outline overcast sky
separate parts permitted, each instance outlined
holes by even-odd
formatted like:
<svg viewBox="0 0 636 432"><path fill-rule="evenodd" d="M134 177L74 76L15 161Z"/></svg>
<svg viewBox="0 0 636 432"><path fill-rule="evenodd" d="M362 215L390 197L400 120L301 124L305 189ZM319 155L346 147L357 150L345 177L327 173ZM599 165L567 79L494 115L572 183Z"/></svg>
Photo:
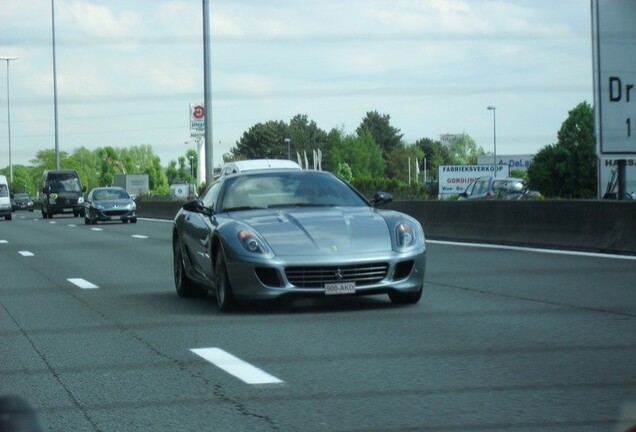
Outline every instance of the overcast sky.
<svg viewBox="0 0 636 432"><path fill-rule="evenodd" d="M587 0L210 0L212 66L214 166L251 125L272 120L288 122L295 114L305 114L326 132L336 127L352 134L368 110L390 115L392 125L401 130L407 144L422 138L438 139L444 133L467 133L488 152L493 150L493 114L486 106L496 105L497 154L531 154L556 140L556 134L569 111L582 101L593 103L590 4ZM71 153L75 148L122 147L150 144L164 165L186 152L189 135L189 103L203 101L202 0L55 0L55 14L59 149ZM17 56L9 65L12 163L27 165L39 150L55 148L51 0L0 0L0 56ZM0 61L0 167L8 166L6 62Z"/></svg>

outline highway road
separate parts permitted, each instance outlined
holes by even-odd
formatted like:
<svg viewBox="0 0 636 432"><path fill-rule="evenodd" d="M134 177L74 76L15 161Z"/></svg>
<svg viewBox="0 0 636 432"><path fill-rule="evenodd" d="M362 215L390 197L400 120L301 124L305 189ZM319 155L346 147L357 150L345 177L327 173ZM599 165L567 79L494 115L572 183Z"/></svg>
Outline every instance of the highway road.
<svg viewBox="0 0 636 432"><path fill-rule="evenodd" d="M230 314L219 313L213 299L183 299L176 296L172 279L171 222L143 219L136 224L111 223L85 226L82 219L60 216L43 221L38 213L16 212L13 221L0 221L0 395L17 394L32 403L46 431L345 431L373 432L412 431L607 431L626 430L627 416L636 412L636 258L429 242L424 299L416 306L393 307L386 296L318 299L251 306Z"/></svg>

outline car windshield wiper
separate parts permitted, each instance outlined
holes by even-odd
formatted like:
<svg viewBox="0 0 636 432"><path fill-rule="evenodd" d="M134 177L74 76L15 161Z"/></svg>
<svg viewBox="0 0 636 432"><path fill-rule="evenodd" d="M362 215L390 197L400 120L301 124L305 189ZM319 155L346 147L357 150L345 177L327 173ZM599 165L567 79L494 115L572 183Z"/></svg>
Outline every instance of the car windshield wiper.
<svg viewBox="0 0 636 432"><path fill-rule="evenodd" d="M261 209L265 209L263 207L243 206L237 206L235 207L228 207L223 209L223 212L242 211L249 210Z"/></svg>
<svg viewBox="0 0 636 432"><path fill-rule="evenodd" d="M319 203L298 203L274 204L268 206L268 208L276 208L297 207L332 207L336 206L335 204Z"/></svg>

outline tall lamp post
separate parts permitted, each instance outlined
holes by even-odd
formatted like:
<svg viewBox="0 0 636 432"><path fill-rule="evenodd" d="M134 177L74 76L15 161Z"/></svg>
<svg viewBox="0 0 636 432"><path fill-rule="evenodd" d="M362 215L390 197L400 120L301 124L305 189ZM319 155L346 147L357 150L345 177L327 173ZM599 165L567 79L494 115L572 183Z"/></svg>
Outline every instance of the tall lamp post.
<svg viewBox="0 0 636 432"><path fill-rule="evenodd" d="M189 155L190 168L191 180L189 188L189 198L195 197L194 196L194 188L193 184L194 180L193 161L193 156L191 155Z"/></svg>
<svg viewBox="0 0 636 432"><path fill-rule="evenodd" d="M10 182L13 183L12 155L11 146L11 131L10 108L10 93L9 62L12 60L17 60L17 57L0 57L0 60L6 61L6 65L7 75L6 79L7 85L7 113L8 135L9 157Z"/></svg>
<svg viewBox="0 0 636 432"><path fill-rule="evenodd" d="M493 136L494 150L493 159L495 172L494 173L494 177L497 177L497 160L496 139L496 107L494 106L488 106L487 108L488 110L492 110L493 114Z"/></svg>
<svg viewBox="0 0 636 432"><path fill-rule="evenodd" d="M289 138L285 138L284 141L287 145L288 151L288 159L291 160L290 149L290 140Z"/></svg>

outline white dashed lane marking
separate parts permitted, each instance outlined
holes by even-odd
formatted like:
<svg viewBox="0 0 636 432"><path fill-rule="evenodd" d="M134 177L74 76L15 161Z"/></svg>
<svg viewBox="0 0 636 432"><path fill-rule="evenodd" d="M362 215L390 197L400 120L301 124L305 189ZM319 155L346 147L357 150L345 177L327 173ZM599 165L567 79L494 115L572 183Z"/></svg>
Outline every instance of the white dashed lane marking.
<svg viewBox="0 0 636 432"><path fill-rule="evenodd" d="M91 283L81 278L69 278L68 281L82 289L95 289L99 288L98 286Z"/></svg>
<svg viewBox="0 0 636 432"><path fill-rule="evenodd" d="M91 228L92 231L103 231L103 229L101 228Z"/></svg>
<svg viewBox="0 0 636 432"><path fill-rule="evenodd" d="M132 235L131 237L141 239L145 239L149 237L144 235L140 235L134 234L136 235Z"/></svg>
<svg viewBox="0 0 636 432"><path fill-rule="evenodd" d="M35 255L32 252L28 251L19 251L19 254L25 257L30 257Z"/></svg>
<svg viewBox="0 0 636 432"><path fill-rule="evenodd" d="M228 373L238 378L248 384L277 384L285 382L244 361L219 348L202 348L198 349L191 349L192 352L218 367Z"/></svg>

